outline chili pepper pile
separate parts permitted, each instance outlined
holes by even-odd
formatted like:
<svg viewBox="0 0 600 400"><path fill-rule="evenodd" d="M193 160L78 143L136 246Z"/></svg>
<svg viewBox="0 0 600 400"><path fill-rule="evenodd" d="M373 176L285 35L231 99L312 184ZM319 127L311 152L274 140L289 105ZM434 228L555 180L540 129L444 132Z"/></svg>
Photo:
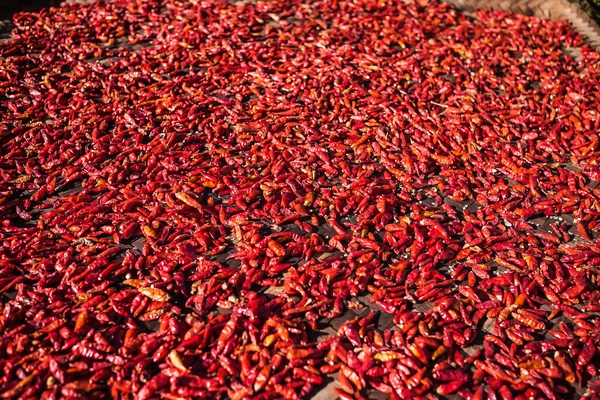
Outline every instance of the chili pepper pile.
<svg viewBox="0 0 600 400"><path fill-rule="evenodd" d="M445 4L391 0L277 0L262 2L118 0L87 5L70 4L14 16L12 38L0 44L0 398L44 398L285 399L309 398L327 385L341 399L366 398L380 391L394 398L434 399L454 394L467 399L559 399L599 395L600 291L598 287L600 190L594 188L600 178L600 58L566 23L489 11L466 15Z"/></svg>

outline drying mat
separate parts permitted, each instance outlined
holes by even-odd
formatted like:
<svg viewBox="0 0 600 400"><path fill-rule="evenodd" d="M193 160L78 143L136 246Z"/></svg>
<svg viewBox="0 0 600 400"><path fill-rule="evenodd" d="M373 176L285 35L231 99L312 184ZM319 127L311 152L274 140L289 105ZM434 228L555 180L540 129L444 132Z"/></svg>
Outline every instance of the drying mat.
<svg viewBox="0 0 600 400"><path fill-rule="evenodd" d="M497 0L441 0L466 11L483 8L491 8L544 18L569 21L577 31L581 33L590 45L600 49L600 28L576 5L564 0L529 0L519 1ZM380 307L369 300L369 295L351 299L357 306L352 310L348 310L341 316L328 321L319 333L321 337L332 336L343 323L358 316L363 317L371 310L381 311ZM326 380L321 389L311 398L323 400L335 398L332 388L341 387L336 379L337 374L333 374ZM391 315L383 312L377 322L377 329L382 330L394 328ZM451 204L458 209L467 209L473 213L480 207L477 203L470 201L459 204L449 199L443 199L446 203ZM140 252L144 242L143 238L138 238L130 243L124 244L122 248ZM538 232L551 232L549 225L551 220L541 218L534 223ZM81 188L76 186L71 188L65 188L59 192L59 197L78 192ZM375 391L368 393L369 398L387 398L387 395ZM418 311L423 312L431 308L431 304L425 302ZM578 387L574 387L572 395L582 395L583 391ZM282 288L270 288L266 290L268 294L275 294ZM491 323L485 324L483 330L492 334ZM76 3L88 4L95 2L92 0L80 0ZM474 350L474 347L464 349L467 354ZM325 232L326 228L318 234L332 234L335 232ZM596 187L598 182L590 182L590 187ZM557 321L552 321L552 327L556 326ZM577 170L576 166L570 166L570 168Z"/></svg>

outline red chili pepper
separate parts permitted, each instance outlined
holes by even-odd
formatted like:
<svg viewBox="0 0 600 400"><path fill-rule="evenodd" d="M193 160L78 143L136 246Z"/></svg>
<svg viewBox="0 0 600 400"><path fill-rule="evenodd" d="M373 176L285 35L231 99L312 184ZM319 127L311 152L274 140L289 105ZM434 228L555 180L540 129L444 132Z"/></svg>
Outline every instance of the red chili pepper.
<svg viewBox="0 0 600 400"><path fill-rule="evenodd" d="M110 391L112 397L306 398L324 375L338 371L342 397L362 398L375 389L403 399L451 394L482 399L484 390L504 398L565 398L575 380L591 397L597 394L594 339L600 326L597 316L598 216L598 160L599 100L597 93L600 57L564 23L492 11L477 11L472 18L444 3L365 2L336 1L289 3L279 0L264 3L125 1L66 6L14 15L12 37L0 44L1 138L0 197L0 293L4 304L0 315L1 390L7 397L97 397ZM562 50L577 47L583 59L575 61ZM327 337L319 343L315 330L328 326ZM554 338L543 338L538 334L547 328ZM554 324L562 315L569 323Z"/></svg>

